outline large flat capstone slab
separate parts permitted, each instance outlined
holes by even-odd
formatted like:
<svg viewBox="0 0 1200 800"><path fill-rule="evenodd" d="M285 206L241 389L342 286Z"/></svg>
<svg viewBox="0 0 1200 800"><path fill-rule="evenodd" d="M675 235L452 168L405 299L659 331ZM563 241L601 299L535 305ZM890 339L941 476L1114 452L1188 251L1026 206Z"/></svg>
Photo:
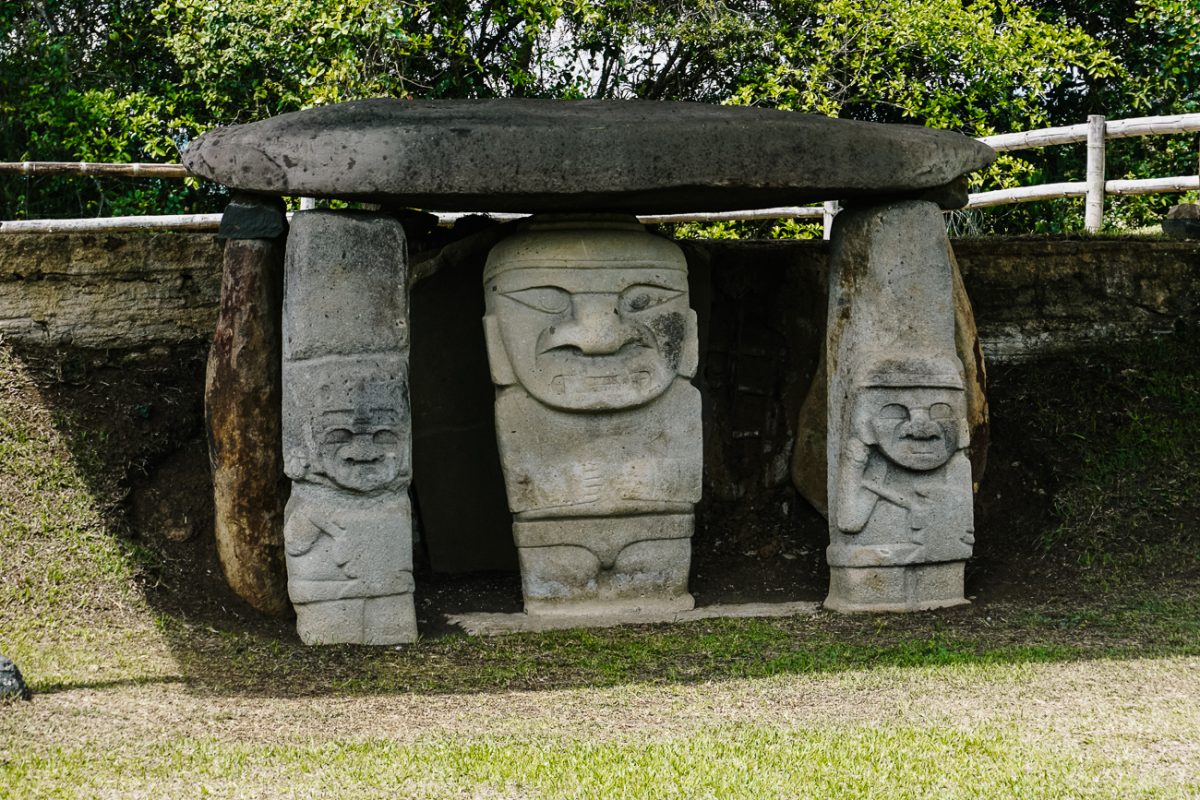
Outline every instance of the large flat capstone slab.
<svg viewBox="0 0 1200 800"><path fill-rule="evenodd" d="M515 99L448 101L363 100L300 111L249 124L217 128L193 141L182 163L194 174L238 189L265 194L338 198L447 211L676 213L770 207L819 200L913 195L942 187L992 162L996 154L989 147L961 134L909 125L867 123L768 109L675 102L587 100L566 101Z"/></svg>

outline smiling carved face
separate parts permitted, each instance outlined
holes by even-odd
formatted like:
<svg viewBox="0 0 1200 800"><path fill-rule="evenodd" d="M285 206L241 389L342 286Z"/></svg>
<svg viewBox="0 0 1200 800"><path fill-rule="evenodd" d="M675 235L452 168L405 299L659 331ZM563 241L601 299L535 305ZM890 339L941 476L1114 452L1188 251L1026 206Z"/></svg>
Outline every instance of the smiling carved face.
<svg viewBox="0 0 1200 800"><path fill-rule="evenodd" d="M871 438L887 458L900 466L919 471L933 470L945 464L959 448L959 432L962 418L961 407L964 401L963 391L947 388L906 387L868 390L862 410L871 415L868 424Z"/></svg>
<svg viewBox="0 0 1200 800"><path fill-rule="evenodd" d="M404 469L400 422L397 414L389 409L377 409L368 417L357 416L352 410L325 411L314 426L320 469L335 485L355 491L371 491L388 486L400 477Z"/></svg>

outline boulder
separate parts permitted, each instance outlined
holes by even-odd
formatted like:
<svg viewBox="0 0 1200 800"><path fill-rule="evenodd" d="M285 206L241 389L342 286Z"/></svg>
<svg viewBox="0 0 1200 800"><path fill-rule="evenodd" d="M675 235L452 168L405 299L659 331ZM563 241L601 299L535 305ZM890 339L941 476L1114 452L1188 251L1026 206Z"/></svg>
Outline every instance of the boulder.
<svg viewBox="0 0 1200 800"><path fill-rule="evenodd" d="M1200 240L1200 205L1194 204L1181 204L1173 207L1162 222L1162 227L1165 234L1171 238L1183 240Z"/></svg>
<svg viewBox="0 0 1200 800"><path fill-rule="evenodd" d="M441 210L520 212L608 211L644 214L696 212L789 205L815 200L922 195L941 203L962 204L959 177L990 164L995 154L988 146L957 133L915 126L860 122L768 109L675 102L507 99L450 101L363 100L290 113L253 123L214 129L193 142L183 157L184 166L197 175L245 191L279 195L330 197Z"/></svg>
<svg viewBox="0 0 1200 800"><path fill-rule="evenodd" d="M16 699L29 700L31 697L31 693L15 663L4 656L0 656L0 702Z"/></svg>

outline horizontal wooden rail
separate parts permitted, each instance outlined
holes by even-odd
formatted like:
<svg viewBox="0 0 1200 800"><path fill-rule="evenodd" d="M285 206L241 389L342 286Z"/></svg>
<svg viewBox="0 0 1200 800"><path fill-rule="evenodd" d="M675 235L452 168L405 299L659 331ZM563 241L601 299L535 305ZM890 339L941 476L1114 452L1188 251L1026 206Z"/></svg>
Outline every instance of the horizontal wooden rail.
<svg viewBox="0 0 1200 800"><path fill-rule="evenodd" d="M1134 195L1193 191L1200 190L1200 176L1194 175L1163 178L1127 180L1110 180L1105 182L1105 193L1116 195Z"/></svg>
<svg viewBox="0 0 1200 800"><path fill-rule="evenodd" d="M222 214L208 214L114 217L109 218L59 219L0 222L0 234L9 233L115 232L147 230L212 231L219 227ZM637 219L646 224L694 222L710 222L734 220L763 220L797 218L820 219L826 211L822 206L773 208L748 211L642 216ZM478 215L454 212L436 214L439 225L452 225L463 217ZM492 213L483 215L502 222L524 218L529 215L516 213Z"/></svg>
<svg viewBox="0 0 1200 800"><path fill-rule="evenodd" d="M1011 133L980 137L979 141L983 142L999 152L1029 149L1086 141L1088 136L1088 122L1075 125L1057 127L1025 132ZM1131 138L1140 136L1177 134L1200 131L1200 113L1166 116L1134 118L1106 121L1105 139Z"/></svg>
<svg viewBox="0 0 1200 800"><path fill-rule="evenodd" d="M0 222L0 233L56 233L79 232L109 232L163 230L186 231L209 231L218 229L223 214L208 214L135 216L102 218L35 220Z"/></svg>
<svg viewBox="0 0 1200 800"><path fill-rule="evenodd" d="M53 174L64 175L94 175L114 177L181 179L189 176L188 170L180 164L138 163L70 162L24 162L0 162L0 174L39 175Z"/></svg>
<svg viewBox="0 0 1200 800"><path fill-rule="evenodd" d="M665 224L676 223L765 220L795 218L815 219L823 217L825 210L823 206L794 206L740 211L639 216L639 221L648 224Z"/></svg>
<svg viewBox="0 0 1200 800"><path fill-rule="evenodd" d="M983 208L1006 204L1085 196L1087 191L1087 184L1083 182L1064 182L975 193L971 194L968 208Z"/></svg>
<svg viewBox="0 0 1200 800"><path fill-rule="evenodd" d="M1087 182L1065 182L976 193L971 194L968 208L983 208L1006 204L1087 196ZM1200 190L1200 176L1179 176L1164 178L1129 180L1107 180L1104 185L1105 195L1136 195Z"/></svg>
<svg viewBox="0 0 1200 800"><path fill-rule="evenodd" d="M147 230L208 231L218 229L222 214L203 214L19 221L0 222L0 233L113 232ZM795 206L742 211L640 216L639 221L648 224L689 223L785 219L820 219L830 214L831 209L821 206ZM1063 182L975 193L971 194L967 208L986 208L1000 205L1087 196L1087 182ZM1195 191L1200 190L1200 176L1178 176L1164 178L1129 180L1110 180L1105 182L1105 193L1111 195L1131 195ZM474 214L455 212L437 214L439 225L451 225L463 218ZM528 215L513 213L492 213L486 215L497 221L512 221Z"/></svg>

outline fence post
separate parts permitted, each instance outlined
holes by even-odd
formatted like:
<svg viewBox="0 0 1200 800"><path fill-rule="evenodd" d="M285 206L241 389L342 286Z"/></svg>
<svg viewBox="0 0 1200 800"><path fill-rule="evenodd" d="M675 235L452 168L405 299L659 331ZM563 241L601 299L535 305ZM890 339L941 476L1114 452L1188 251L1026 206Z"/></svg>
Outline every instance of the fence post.
<svg viewBox="0 0 1200 800"><path fill-rule="evenodd" d="M1105 142L1106 124L1104 115L1089 115L1087 135L1085 231L1089 233L1097 233L1101 230L1103 221L1105 184Z"/></svg>
<svg viewBox="0 0 1200 800"><path fill-rule="evenodd" d="M834 218L841 209L840 201L825 201L823 205L823 240L830 240L833 221Z"/></svg>

